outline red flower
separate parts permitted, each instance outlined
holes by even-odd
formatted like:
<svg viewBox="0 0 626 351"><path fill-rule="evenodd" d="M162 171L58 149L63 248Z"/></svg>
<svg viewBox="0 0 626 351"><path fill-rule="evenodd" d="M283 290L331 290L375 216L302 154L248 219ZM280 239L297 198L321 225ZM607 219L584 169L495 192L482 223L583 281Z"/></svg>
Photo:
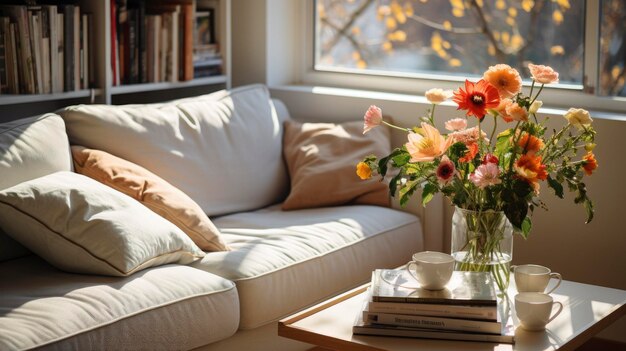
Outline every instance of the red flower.
<svg viewBox="0 0 626 351"><path fill-rule="evenodd" d="M486 153L482 161L482 164L492 163L497 165L499 161L497 157L494 155L490 153Z"/></svg>
<svg viewBox="0 0 626 351"><path fill-rule="evenodd" d="M454 92L453 100L458 104L457 110L467 110L466 116L470 116L472 115L478 118L482 121L487 112L487 109L497 108L500 103L500 97L497 89L489 83L483 79L480 79L477 83L473 83L467 80L465 82L465 90L461 88Z"/></svg>

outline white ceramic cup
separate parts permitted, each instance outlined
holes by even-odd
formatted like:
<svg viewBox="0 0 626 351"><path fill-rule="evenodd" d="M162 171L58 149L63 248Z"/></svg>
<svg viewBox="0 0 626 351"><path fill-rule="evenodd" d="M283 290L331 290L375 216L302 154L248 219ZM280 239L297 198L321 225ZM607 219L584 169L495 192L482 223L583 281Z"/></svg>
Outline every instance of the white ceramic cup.
<svg viewBox="0 0 626 351"><path fill-rule="evenodd" d="M541 331L545 329L546 325L559 315L563 309L562 303L553 301L553 299L549 294L534 292L523 292L525 293L520 293L515 296L515 306L516 314L522 328L529 331ZM558 305L558 310L551 317L550 315L555 305Z"/></svg>
<svg viewBox="0 0 626 351"><path fill-rule="evenodd" d="M411 261L407 264L406 268L411 275L417 280L420 285L420 287L429 290L439 290L443 289L450 279L454 268L454 258L450 255L444 253L431 251L425 251L414 254Z"/></svg>
<svg viewBox="0 0 626 351"><path fill-rule="evenodd" d="M538 292L543 293L548 285L550 279L557 279L556 285L546 292L547 295L551 293L562 283L562 278L559 273L553 272L548 268L543 266L531 264L525 264L527 265L512 266L511 269L514 273L514 278L518 292Z"/></svg>

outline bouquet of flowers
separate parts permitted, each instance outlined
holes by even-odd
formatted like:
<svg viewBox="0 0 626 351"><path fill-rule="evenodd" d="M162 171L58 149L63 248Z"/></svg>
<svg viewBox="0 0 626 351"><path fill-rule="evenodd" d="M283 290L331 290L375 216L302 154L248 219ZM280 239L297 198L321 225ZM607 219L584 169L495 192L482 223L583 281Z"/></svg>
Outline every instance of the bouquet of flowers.
<svg viewBox="0 0 626 351"><path fill-rule="evenodd" d="M426 92L426 98L432 105L426 116L421 117L419 126L408 128L399 127L384 120L381 109L371 105L364 116L364 133L381 124L407 131L407 143L383 157L369 156L357 164L357 174L362 180L378 174L383 178L389 173L393 176L389 183L390 194L400 196L400 204L404 205L417 190L421 188L421 202L425 205L440 191L458 208L479 213L503 213L516 231L526 238L531 230L531 214L536 207L546 208L539 198L542 182L547 183L557 197L563 198L565 187L576 194L574 201L585 206L588 223L593 217L593 205L583 181L584 175L591 175L598 166L593 150L595 133L589 113L585 109L571 108L564 114L563 126L558 130L548 130L546 118L540 118L537 111L543 104L538 98L545 84L558 83L558 73L548 66L529 64L532 81L528 94L522 92L522 81L518 71L505 64L490 66L478 82L466 80L464 86L453 92L440 89L432 89ZM458 105L457 109L466 111L466 116L445 121L446 133L441 133L435 126L435 106L450 98ZM482 239L482 243L468 243L476 258L482 255L486 263L493 258L495 245L500 238L488 239ZM470 231L490 231L496 217L467 218ZM484 118L493 118L493 126L487 130L483 127ZM499 124L506 127L496 135Z"/></svg>

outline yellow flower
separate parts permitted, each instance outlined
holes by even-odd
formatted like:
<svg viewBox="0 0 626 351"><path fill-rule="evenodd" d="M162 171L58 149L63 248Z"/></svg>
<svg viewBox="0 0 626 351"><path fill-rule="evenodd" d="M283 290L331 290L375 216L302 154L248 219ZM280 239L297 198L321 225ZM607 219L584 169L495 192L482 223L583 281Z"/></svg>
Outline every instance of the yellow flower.
<svg viewBox="0 0 626 351"><path fill-rule="evenodd" d="M359 162L356 167L356 173L360 178L362 180L367 180L367 179L371 178L372 171L371 170L367 163L363 162Z"/></svg>

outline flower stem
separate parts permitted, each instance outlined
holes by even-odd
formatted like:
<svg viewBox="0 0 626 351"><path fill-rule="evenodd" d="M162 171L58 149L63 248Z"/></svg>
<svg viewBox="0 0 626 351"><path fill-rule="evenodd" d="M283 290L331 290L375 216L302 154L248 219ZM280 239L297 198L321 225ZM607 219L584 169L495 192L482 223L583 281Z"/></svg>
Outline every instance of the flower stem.
<svg viewBox="0 0 626 351"><path fill-rule="evenodd" d="M388 126L393 128L407 132L409 132L412 130L409 128L404 128L396 126L383 120L382 119L382 123L383 123Z"/></svg>
<svg viewBox="0 0 626 351"><path fill-rule="evenodd" d="M543 83L540 87L539 91L537 93L530 103L531 106L536 100L542 91L544 87L544 85ZM532 96L532 95L533 94L529 95ZM534 84L534 81L533 82Z"/></svg>
<svg viewBox="0 0 626 351"><path fill-rule="evenodd" d="M430 119L429 117L431 125L434 127L434 115L436 104L432 104L431 114L430 115Z"/></svg>
<svg viewBox="0 0 626 351"><path fill-rule="evenodd" d="M511 156L509 164L509 170L508 172L510 173L513 167L514 162L516 154L516 149L517 143L519 139L521 136L521 131L518 136L517 134L518 128L521 122L522 121L518 121L515 127L513 132L514 134L512 140L513 138L513 144L511 148L512 150Z"/></svg>
<svg viewBox="0 0 626 351"><path fill-rule="evenodd" d="M495 116L494 117L494 126L491 134L490 137L489 142L491 147L491 143L493 139L495 132L497 128L498 121L497 118L499 117Z"/></svg>
<svg viewBox="0 0 626 351"><path fill-rule="evenodd" d="M532 93L535 85L535 81L533 78L532 82L531 87L529 94L529 96L532 96Z"/></svg>

